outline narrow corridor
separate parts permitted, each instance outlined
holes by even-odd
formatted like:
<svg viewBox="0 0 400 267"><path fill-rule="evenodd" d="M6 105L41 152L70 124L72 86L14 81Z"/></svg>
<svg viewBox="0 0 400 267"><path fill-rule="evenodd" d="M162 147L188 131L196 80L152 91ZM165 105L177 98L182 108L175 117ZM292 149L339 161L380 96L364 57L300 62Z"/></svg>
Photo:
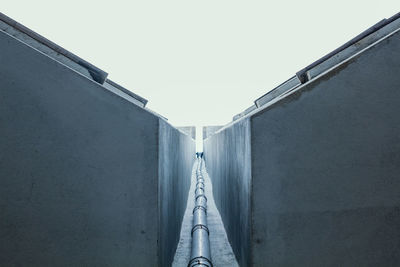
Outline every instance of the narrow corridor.
<svg viewBox="0 0 400 267"><path fill-rule="evenodd" d="M207 220L210 236L209 235L212 261L214 267L238 267L238 265L228 240L222 220L215 204L212 192L212 185L206 169L205 163L203 159L202 170L205 183L205 193L207 197ZM180 239L177 248L172 265L174 267L186 267L190 259L191 247L191 234L193 214L192 213L195 204L194 201L194 193L196 182L196 173L197 161L193 164L191 180L191 187L189 192L188 201L182 224Z"/></svg>

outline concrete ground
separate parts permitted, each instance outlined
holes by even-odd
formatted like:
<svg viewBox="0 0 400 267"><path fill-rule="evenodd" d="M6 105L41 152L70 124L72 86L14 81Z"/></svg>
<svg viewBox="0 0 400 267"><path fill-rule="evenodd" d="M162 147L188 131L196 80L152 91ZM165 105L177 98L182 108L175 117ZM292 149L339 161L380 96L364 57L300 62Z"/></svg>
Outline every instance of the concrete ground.
<svg viewBox="0 0 400 267"><path fill-rule="evenodd" d="M237 267L239 266L234 255L231 247L228 241L224 226L215 204L212 192L212 186L203 160L203 176L205 180L205 193L207 197L207 221L210 234L210 245L212 260L214 267ZM186 267L190 259L191 247L192 238L191 240L192 218L192 211L194 207L194 193L196 181L196 174L195 174L197 162L193 165L191 183L186 211L183 219L180 238L172 266L175 267Z"/></svg>

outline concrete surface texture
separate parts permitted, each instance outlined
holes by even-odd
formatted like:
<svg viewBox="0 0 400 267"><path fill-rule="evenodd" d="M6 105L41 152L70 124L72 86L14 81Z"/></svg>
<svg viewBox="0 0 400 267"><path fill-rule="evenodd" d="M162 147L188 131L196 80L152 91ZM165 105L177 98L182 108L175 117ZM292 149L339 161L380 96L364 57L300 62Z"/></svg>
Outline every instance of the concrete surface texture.
<svg viewBox="0 0 400 267"><path fill-rule="evenodd" d="M219 210L233 250L240 266L247 266L250 258L250 192L251 173L250 142L250 121L248 119L239 121L231 127L225 128L218 133L205 140L204 141L204 152L205 162L213 184L213 193L215 201Z"/></svg>
<svg viewBox="0 0 400 267"><path fill-rule="evenodd" d="M248 180L247 166L251 165L251 189L248 196L251 200L249 229L228 230L237 225L238 216L229 215L233 207L239 212L248 210L244 207L230 206L216 201L221 212L230 242L242 266L400 266L400 180L400 129L399 104L400 34L397 32L295 90L288 95L258 112L231 125L206 140L204 150L208 169L213 180L215 199L224 198L226 193L217 189L226 187L225 191L237 191L238 181ZM249 139L238 130L240 122L250 119L251 156L243 159L246 163L238 164L238 147L245 147ZM243 242L238 249L237 240L242 232L251 230L250 242ZM238 250L243 247L249 247L250 259L246 265L241 260L246 253ZM230 177L230 181L226 182L226 177ZM239 169L232 173L232 168Z"/></svg>
<svg viewBox="0 0 400 267"><path fill-rule="evenodd" d="M113 93L97 83L12 37L0 30L0 237L0 266L159 266L162 261L171 261L180 231L180 219L183 215L189 184L177 187L175 183L184 181L189 175L194 155L194 142L187 136L174 129L158 117ZM173 225L166 234L162 224ZM165 189L173 184L175 191Z"/></svg>
<svg viewBox="0 0 400 267"><path fill-rule="evenodd" d="M160 120L159 141L159 194L160 212L159 216L160 234L160 262L161 266L171 266L178 242L180 238L181 226L187 203L189 190L191 183L191 175L192 165L195 159L195 147L194 140L188 135L183 134L178 130L169 125L166 121Z"/></svg>
<svg viewBox="0 0 400 267"><path fill-rule="evenodd" d="M209 237L212 261L215 267L237 267L239 266L235 258L235 256L230 245L219 213L215 204L212 192L212 184L208 175L204 161L203 162L202 170L205 183L205 193L207 197L207 223L210 233ZM173 267L187 267L190 258L191 248L191 236L193 213L194 204L195 204L194 198L195 194L194 193L196 185L196 170L197 164L195 163L192 170L191 183L187 205L184 217L182 224L181 235L172 266Z"/></svg>

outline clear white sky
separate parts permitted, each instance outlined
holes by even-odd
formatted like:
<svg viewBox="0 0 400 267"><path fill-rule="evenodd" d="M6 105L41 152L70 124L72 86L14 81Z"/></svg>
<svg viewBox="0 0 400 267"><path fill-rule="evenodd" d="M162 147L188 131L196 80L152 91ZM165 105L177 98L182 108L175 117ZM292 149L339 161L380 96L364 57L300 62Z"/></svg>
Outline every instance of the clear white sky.
<svg viewBox="0 0 400 267"><path fill-rule="evenodd" d="M372 1L368 0L360 1L343 0L329 1L283 1L187 0L183 1L119 0L108 1L74 0L63 1L51 0L1 0L1 11L9 16L109 73L109 78L149 100L148 107L165 116L175 125L210 125L227 124L233 116L251 105L255 99L289 78L302 68L316 60L382 19L389 17L400 11L400 0Z"/></svg>

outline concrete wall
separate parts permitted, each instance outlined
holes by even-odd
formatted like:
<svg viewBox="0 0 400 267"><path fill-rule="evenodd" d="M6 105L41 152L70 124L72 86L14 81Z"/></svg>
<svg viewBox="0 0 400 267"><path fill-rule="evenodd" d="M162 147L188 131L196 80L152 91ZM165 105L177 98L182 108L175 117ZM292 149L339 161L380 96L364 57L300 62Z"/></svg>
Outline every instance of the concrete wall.
<svg viewBox="0 0 400 267"><path fill-rule="evenodd" d="M224 126L204 126L203 129L203 140L209 137L215 133L217 131L223 127Z"/></svg>
<svg viewBox="0 0 400 267"><path fill-rule="evenodd" d="M249 260L250 252L250 184L251 180L250 135L250 121L248 119L240 121L231 127L222 130L204 141L205 157L206 167L213 183L213 191L215 202L220 212L226 231L239 264L242 266L246 266Z"/></svg>
<svg viewBox="0 0 400 267"><path fill-rule="evenodd" d="M166 181L176 183L190 178L191 160L188 156L194 151L194 142L190 143L187 137L165 124L160 118L116 95L99 84L76 72L8 35L0 32L0 241L0 266L159 266L162 259L170 260L173 256L170 248L175 247L180 225L169 229L167 243L163 235L165 229L159 223L160 213L169 215L162 222L175 222L182 216L183 208L174 204L183 200L188 189L186 184L179 191L165 193ZM159 161L167 154L173 157L163 165ZM178 169L169 170L169 166L177 166L177 161L185 163ZM158 193L164 202L160 204Z"/></svg>
<svg viewBox="0 0 400 267"><path fill-rule="evenodd" d="M177 129L178 129L190 136L194 141L196 138L196 127L194 126L180 126L182 127L177 127Z"/></svg>
<svg viewBox="0 0 400 267"><path fill-rule="evenodd" d="M244 166L251 164L251 209L251 244L239 244L235 241L243 230L235 232L228 231L229 239L236 254L243 247L250 246L250 262L246 265L241 261L242 266L399 266L400 262L400 156L400 74L400 35L396 33L336 68L304 85L279 101L248 117L251 129L251 162L238 166L235 158L227 155L238 153L236 147L246 145L248 139L240 134L228 134L239 126L234 124L206 140L204 149L208 169L214 184L223 183L227 186L226 191L237 191L237 181L246 180ZM224 217L225 228L229 229L237 224L237 216L227 216L230 207L216 203ZM215 199L221 198L219 191L214 190ZM247 254L239 253L236 258L241 259ZM230 168L238 167L234 174ZM231 148L228 144L240 143ZM231 182L225 182L227 176Z"/></svg>
<svg viewBox="0 0 400 267"><path fill-rule="evenodd" d="M179 130L175 129L166 122L161 120L160 123L159 146L159 173L160 181L159 190L160 216L159 220L160 224L160 258L161 266L170 266L172 262L180 236L180 231L184 213L186 209L187 200L190 186L191 176L191 172L195 157L195 144L191 136L182 134Z"/></svg>

